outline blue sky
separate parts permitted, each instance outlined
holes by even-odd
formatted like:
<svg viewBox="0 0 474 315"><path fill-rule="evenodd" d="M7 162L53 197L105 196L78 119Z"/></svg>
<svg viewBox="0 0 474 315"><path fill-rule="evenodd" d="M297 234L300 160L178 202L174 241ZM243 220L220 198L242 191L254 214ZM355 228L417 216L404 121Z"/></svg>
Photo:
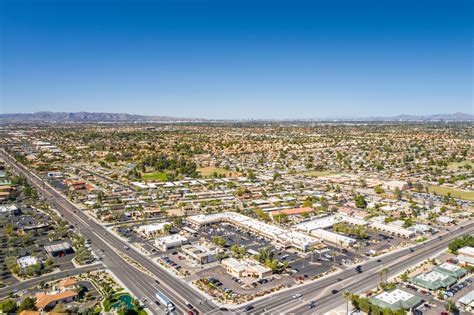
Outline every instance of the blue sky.
<svg viewBox="0 0 474 315"><path fill-rule="evenodd" d="M309 118L333 116L387 116L401 114L423 114L461 112L473 113L472 52L472 0L402 0L224 1L175 0L163 1L83 1L63 0L52 1L0 0L1 46L1 112L72 111L122 112L143 114L214 118Z"/></svg>

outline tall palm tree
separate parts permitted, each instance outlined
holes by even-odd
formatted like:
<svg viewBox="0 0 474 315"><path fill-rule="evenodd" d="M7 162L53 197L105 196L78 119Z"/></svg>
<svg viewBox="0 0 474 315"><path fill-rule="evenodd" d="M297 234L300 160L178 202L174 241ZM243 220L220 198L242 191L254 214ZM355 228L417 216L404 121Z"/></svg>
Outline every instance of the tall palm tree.
<svg viewBox="0 0 474 315"><path fill-rule="evenodd" d="M333 265L335 268L336 262L336 258L337 254L334 252L332 252L331 255L333 258Z"/></svg>
<svg viewBox="0 0 474 315"><path fill-rule="evenodd" d="M378 274L380 277L380 283L383 283L383 278L384 270L382 270L378 272Z"/></svg>
<svg viewBox="0 0 474 315"><path fill-rule="evenodd" d="M349 314L349 301L351 300L351 296L352 294L348 291L344 291L343 296L343 297L346 301L346 314Z"/></svg>
<svg viewBox="0 0 474 315"><path fill-rule="evenodd" d="M390 268L386 267L382 270L385 275L385 282L389 281L388 280L388 275L389 269Z"/></svg>

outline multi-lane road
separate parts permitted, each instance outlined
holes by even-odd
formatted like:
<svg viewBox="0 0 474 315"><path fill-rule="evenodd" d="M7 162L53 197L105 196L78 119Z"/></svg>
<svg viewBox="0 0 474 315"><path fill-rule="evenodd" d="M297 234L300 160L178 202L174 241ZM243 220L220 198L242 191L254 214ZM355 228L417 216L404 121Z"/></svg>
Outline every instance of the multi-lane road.
<svg viewBox="0 0 474 315"><path fill-rule="evenodd" d="M422 244L415 246L410 249L405 249L382 256L377 259L371 260L362 265L363 272L359 273L352 269L345 270L309 284L278 293L273 296L253 303L255 313L300 314L321 314L335 307L344 303L343 292L347 291L355 293L365 291L376 286L380 281L379 272L386 268L388 269L388 277L395 275L418 263L431 257L446 248L450 241L464 234L474 232L474 222L467 222L463 225L458 225L456 229L442 234L435 238ZM316 301L316 307L312 309L309 308L309 301ZM301 298L295 299L292 296L296 293L302 294ZM334 290L338 290L336 294L331 293Z"/></svg>
<svg viewBox="0 0 474 315"><path fill-rule="evenodd" d="M81 267L69 270L65 270L43 275L38 277L15 283L7 286L0 289L0 298L6 296L12 292L20 291L34 287L40 285L44 281L46 282L64 278L66 277L78 275L84 273L101 270L105 267L101 264L94 264L92 265L88 265Z"/></svg>
<svg viewBox="0 0 474 315"><path fill-rule="evenodd" d="M161 268L147 257L135 250L124 248L127 244L116 236L107 232L106 228L95 221L82 212L64 196L43 181L22 165L18 163L4 151L0 149L0 156L18 173L28 179L49 202L71 223L86 237L90 239L95 249L104 252L103 264L116 275L119 280L138 298L148 298L145 303L150 311L156 314L164 312L163 308L159 309L154 302L156 289L163 292L176 304L178 314L187 313L187 302L194 306L203 314L232 313L245 313L242 307L229 311L221 311L217 306L187 284ZM259 314L321 314L328 310L344 303L342 295L343 291L356 292L361 292L376 286L380 280L378 272L387 267L389 276L399 273L413 265L426 259L443 250L452 239L474 231L474 223L466 223L429 241L414 247L397 251L380 257L380 261L374 259L363 264L363 272L359 274L351 269L342 271L308 284L285 290L251 303L255 307L250 313ZM124 257L128 257L148 271L146 273L134 268ZM316 307L310 310L307 303L312 300L316 301ZM301 298L295 299L291 297L296 293L302 294ZM333 295L333 290L339 292Z"/></svg>
<svg viewBox="0 0 474 315"><path fill-rule="evenodd" d="M60 212L63 218L75 226L86 238L90 239L95 250L103 251L104 255L102 262L138 299L146 298L148 300L144 303L153 314L161 314L165 312L155 304L155 294L157 290L164 292L177 307L176 313L182 314L187 312L187 303L191 304L202 313L210 312L216 308L214 304L184 282L162 269L147 257L132 248L126 249L127 244L116 236L107 232L107 229L86 215L64 196L33 174L25 167L17 162L3 150L0 150L0 157L11 166L14 171L23 176ZM152 276L134 267L122 257L128 257L148 271Z"/></svg>

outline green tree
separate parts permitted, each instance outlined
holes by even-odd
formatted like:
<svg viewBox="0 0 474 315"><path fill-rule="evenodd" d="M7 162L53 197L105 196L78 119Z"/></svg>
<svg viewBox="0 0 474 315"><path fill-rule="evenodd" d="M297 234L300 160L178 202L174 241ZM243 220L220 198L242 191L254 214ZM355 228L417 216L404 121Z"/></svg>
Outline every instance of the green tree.
<svg viewBox="0 0 474 315"><path fill-rule="evenodd" d="M182 227L183 223L183 218L181 217L175 217L173 220L174 225L177 227Z"/></svg>
<svg viewBox="0 0 474 315"><path fill-rule="evenodd" d="M321 196L320 202L321 206L321 210L326 211L329 209L329 203L327 199L323 196L322 198Z"/></svg>
<svg viewBox="0 0 474 315"><path fill-rule="evenodd" d="M364 196L359 194L355 196L354 199L356 207L361 208L366 208L367 204L367 203Z"/></svg>
<svg viewBox="0 0 474 315"><path fill-rule="evenodd" d="M453 314L459 313L458 312L459 310L456 304L452 299L448 299L445 303L445 309L449 312Z"/></svg>
<svg viewBox="0 0 474 315"><path fill-rule="evenodd" d="M374 187L374 192L378 194L381 194L385 192L383 188L379 185L378 185Z"/></svg>
<svg viewBox="0 0 474 315"><path fill-rule="evenodd" d="M226 243L225 239L221 237L215 236L217 237L213 237L212 240L213 243L218 246L222 246L221 247L225 245Z"/></svg>
<svg viewBox="0 0 474 315"><path fill-rule="evenodd" d="M19 306L18 311L31 310L37 310L36 305L36 298L30 297L26 297L26 298L22 300Z"/></svg>
<svg viewBox="0 0 474 315"><path fill-rule="evenodd" d="M8 314L16 312L17 308L17 304L14 300L10 299L6 299L0 302L0 310L4 313Z"/></svg>
<svg viewBox="0 0 474 315"><path fill-rule="evenodd" d="M397 187L396 186L394 193L397 199L397 200L401 200L403 195L402 191Z"/></svg>
<svg viewBox="0 0 474 315"><path fill-rule="evenodd" d="M163 234L168 235L170 233L172 226L169 224L165 224L163 227Z"/></svg>

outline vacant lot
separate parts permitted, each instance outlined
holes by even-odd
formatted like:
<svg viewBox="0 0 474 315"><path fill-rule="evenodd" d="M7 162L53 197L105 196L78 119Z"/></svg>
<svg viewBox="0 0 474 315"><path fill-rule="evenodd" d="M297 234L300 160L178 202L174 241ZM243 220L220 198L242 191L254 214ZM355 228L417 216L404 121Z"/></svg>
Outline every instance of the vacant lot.
<svg viewBox="0 0 474 315"><path fill-rule="evenodd" d="M458 189L445 187L437 186L430 186L429 189L429 193L434 193L438 195L447 196L449 193L451 197L467 200L474 201L474 192L466 191Z"/></svg>
<svg viewBox="0 0 474 315"><path fill-rule="evenodd" d="M218 175L222 175L226 177L235 177L240 176L239 172L232 171L221 168L213 167L205 167L203 168L198 168L197 171L204 177L213 177L215 173L216 174Z"/></svg>
<svg viewBox="0 0 474 315"><path fill-rule="evenodd" d="M163 172L151 172L153 173L148 173L142 174L142 179L146 180L155 181L166 181L167 179L167 174Z"/></svg>

